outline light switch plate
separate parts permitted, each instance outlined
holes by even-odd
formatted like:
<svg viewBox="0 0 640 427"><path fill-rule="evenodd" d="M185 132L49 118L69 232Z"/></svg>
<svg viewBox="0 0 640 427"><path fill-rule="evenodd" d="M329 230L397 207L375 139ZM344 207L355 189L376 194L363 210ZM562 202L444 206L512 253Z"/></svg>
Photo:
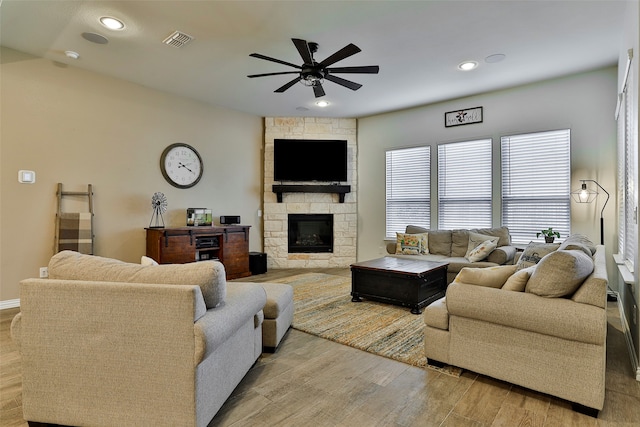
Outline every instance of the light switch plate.
<svg viewBox="0 0 640 427"><path fill-rule="evenodd" d="M26 183L31 184L35 183L36 179L36 175L34 171L24 170L19 170L18 173L18 181L21 183Z"/></svg>

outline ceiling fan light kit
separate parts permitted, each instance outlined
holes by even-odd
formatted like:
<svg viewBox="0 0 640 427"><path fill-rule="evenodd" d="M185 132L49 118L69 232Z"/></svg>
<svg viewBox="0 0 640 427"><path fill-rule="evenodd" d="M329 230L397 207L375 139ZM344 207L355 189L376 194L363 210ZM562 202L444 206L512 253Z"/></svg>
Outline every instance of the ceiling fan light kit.
<svg viewBox="0 0 640 427"><path fill-rule="evenodd" d="M380 66L376 66L329 67L332 65L361 51L355 44L349 44L320 62L315 61L313 54L317 52L318 44L300 39L293 38L292 41L303 61L302 66L256 53L249 54L253 57L289 66L300 70L248 75L247 77L251 78L290 74L298 74L298 76L273 92L280 93L284 92L299 82L308 87L312 87L316 98L325 96L323 85L324 79L355 91L361 88L361 84L333 75L342 73L377 74Z"/></svg>

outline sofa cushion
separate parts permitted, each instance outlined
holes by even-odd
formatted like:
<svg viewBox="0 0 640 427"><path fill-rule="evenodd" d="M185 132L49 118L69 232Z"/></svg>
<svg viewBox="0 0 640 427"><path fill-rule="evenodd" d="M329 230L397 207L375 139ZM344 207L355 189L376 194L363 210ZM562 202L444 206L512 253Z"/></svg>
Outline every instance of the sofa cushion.
<svg viewBox="0 0 640 427"><path fill-rule="evenodd" d="M153 284L196 285L200 287L207 308L214 308L224 301L226 294L226 280L224 266L216 261L204 261L185 264L172 264L152 266L145 266L138 264L128 263L114 259L82 254L71 251L62 251L52 257L49 263L49 278L54 279L140 283Z"/></svg>
<svg viewBox="0 0 640 427"><path fill-rule="evenodd" d="M473 232L468 232L468 240L467 251L465 255L465 258L472 262L481 260L487 257L492 250L496 248L499 238ZM469 257L474 251L473 260Z"/></svg>
<svg viewBox="0 0 640 427"><path fill-rule="evenodd" d="M418 226L412 225L407 225L405 231L406 233L413 234L428 233L432 231L426 228Z"/></svg>
<svg viewBox="0 0 640 427"><path fill-rule="evenodd" d="M583 252L578 250L557 250L543 257L537 265L527 283L525 291L531 293L541 296L551 298L568 296L573 294L587 277L592 273L594 267L593 260Z"/></svg>
<svg viewBox="0 0 640 427"><path fill-rule="evenodd" d="M463 229L457 229L451 231L451 257L466 257L468 249L469 243L469 230Z"/></svg>
<svg viewBox="0 0 640 427"><path fill-rule="evenodd" d="M571 234L565 241L560 244L559 250L581 250L585 252L588 256L592 256L595 254L596 248L594 244L586 236L578 234Z"/></svg>
<svg viewBox="0 0 640 427"><path fill-rule="evenodd" d="M495 288L501 288L505 282L516 270L516 265L509 265L507 266L497 266L480 268L464 267L462 268L454 280L454 283L464 283Z"/></svg>
<svg viewBox="0 0 640 427"><path fill-rule="evenodd" d="M469 231L485 235L493 236L499 238L498 243L498 247L503 246L511 245L511 238L508 227L496 227L492 228L483 228L473 229L469 230Z"/></svg>
<svg viewBox="0 0 640 427"><path fill-rule="evenodd" d="M451 231L447 230L429 230L423 227L411 225L407 225L405 232L411 234L415 234L428 233L428 249L430 254L434 254L447 256L451 256Z"/></svg>
<svg viewBox="0 0 640 427"><path fill-rule="evenodd" d="M451 256L452 238L451 231L447 230L430 230L429 233L429 252L432 254L442 255L447 256Z"/></svg>
<svg viewBox="0 0 640 427"><path fill-rule="evenodd" d="M559 248L560 244L550 244L544 243L530 242L527 246L522 254L519 259L517 264L518 270L530 267L537 264L543 257L550 253L555 251Z"/></svg>
<svg viewBox="0 0 640 427"><path fill-rule="evenodd" d="M475 262L483 260L496 248L497 244L495 241L490 240L486 240L486 241L482 243L468 253L466 258L471 262Z"/></svg>
<svg viewBox="0 0 640 427"><path fill-rule="evenodd" d="M528 281L532 273L536 266L526 268L517 271L508 278L502 287L503 290L520 292L524 292Z"/></svg>
<svg viewBox="0 0 640 427"><path fill-rule="evenodd" d="M400 233L396 233L396 254L415 255L419 255L423 252L422 245L422 239L421 235L417 234Z"/></svg>

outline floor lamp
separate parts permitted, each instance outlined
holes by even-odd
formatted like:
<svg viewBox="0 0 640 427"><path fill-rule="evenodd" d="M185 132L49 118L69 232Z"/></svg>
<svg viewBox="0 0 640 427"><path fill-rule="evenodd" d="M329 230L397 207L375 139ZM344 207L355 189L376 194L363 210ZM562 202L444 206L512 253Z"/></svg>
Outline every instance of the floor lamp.
<svg viewBox="0 0 640 427"><path fill-rule="evenodd" d="M597 198L598 192L594 190L588 190L586 182L592 182L605 193L607 197L602 207L600 219L600 235L601 245L604 245L604 219L603 217L604 209L610 197L609 193L595 180L581 180L582 184L580 189L571 192L572 199L578 203L591 203ZM607 299L610 301L617 301L617 295L608 285L607 294Z"/></svg>
<svg viewBox="0 0 640 427"><path fill-rule="evenodd" d="M586 182L592 182L598 187L605 193L607 197L601 211L600 222L600 229L601 245L604 245L604 222L603 213L606 205L610 197L609 193L595 180L579 180L582 182L581 187L579 190L572 191L571 194L572 198L578 203L590 203L594 201L598 196L598 192L594 190L588 190Z"/></svg>

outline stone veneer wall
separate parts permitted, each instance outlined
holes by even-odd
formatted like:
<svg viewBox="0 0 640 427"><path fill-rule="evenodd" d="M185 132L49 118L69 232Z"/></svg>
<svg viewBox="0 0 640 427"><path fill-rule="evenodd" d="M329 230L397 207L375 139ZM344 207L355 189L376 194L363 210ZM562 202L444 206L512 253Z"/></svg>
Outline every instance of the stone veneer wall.
<svg viewBox="0 0 640 427"><path fill-rule="evenodd" d="M347 267L356 261L357 207L357 126L356 119L345 119L293 117L289 118L265 118L264 165L264 204L263 211L264 247L269 268L314 268ZM309 193L284 193L282 203L277 202L276 194L272 192L273 178L273 159L274 139L342 139L348 141L348 183L351 187L351 192L346 194L344 203L339 203L337 194ZM334 215L334 253L288 253L288 216L291 212L303 214L330 213ZM302 182L294 184L306 184Z"/></svg>

